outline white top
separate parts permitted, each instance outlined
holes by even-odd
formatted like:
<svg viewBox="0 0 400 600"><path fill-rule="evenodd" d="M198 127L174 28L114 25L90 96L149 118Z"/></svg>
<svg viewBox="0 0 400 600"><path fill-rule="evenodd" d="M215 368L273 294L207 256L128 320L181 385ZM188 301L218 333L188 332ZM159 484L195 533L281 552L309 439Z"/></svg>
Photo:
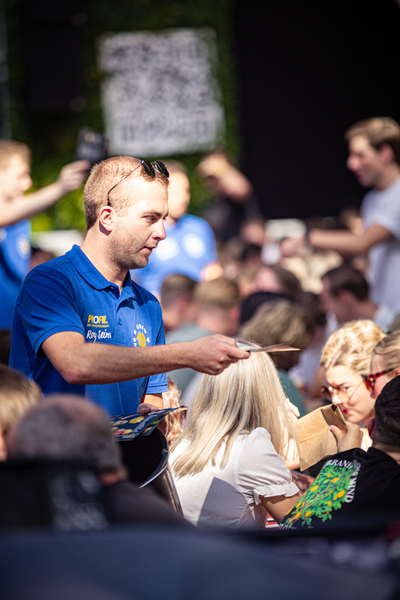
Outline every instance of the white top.
<svg viewBox="0 0 400 600"><path fill-rule="evenodd" d="M242 529L263 527L267 514L261 503L260 496L271 497L283 495L287 498L298 493L298 488L292 481L292 476L283 459L275 450L268 432L263 428L257 428L249 434L241 434L234 444L225 469L212 466L211 461L202 472L180 478L174 477L177 490L182 506L185 518L202 528L221 526ZM173 463L187 446L186 439L172 452L170 461L173 469ZM220 464L225 447L223 446L217 454L216 465Z"/></svg>
<svg viewBox="0 0 400 600"><path fill-rule="evenodd" d="M371 287L371 300L378 305L385 305L395 311L400 311L400 189L400 176L391 186L381 191L373 189L366 194L361 207L361 216L365 230L375 224L380 225L392 233L394 239L382 242L372 247L368 253L368 277Z"/></svg>

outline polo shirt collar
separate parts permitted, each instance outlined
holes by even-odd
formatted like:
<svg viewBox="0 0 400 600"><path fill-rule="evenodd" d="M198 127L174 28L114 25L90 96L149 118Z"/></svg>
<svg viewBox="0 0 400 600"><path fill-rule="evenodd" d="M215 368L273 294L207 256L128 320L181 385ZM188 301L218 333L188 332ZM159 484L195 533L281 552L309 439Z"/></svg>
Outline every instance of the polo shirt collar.
<svg viewBox="0 0 400 600"><path fill-rule="evenodd" d="M82 276L89 285L98 290L113 288L119 289L117 285L109 281L101 274L84 253L79 246L74 245L71 250L66 253L77 272ZM128 270L128 273L123 286L121 297L135 296L131 283L131 278Z"/></svg>

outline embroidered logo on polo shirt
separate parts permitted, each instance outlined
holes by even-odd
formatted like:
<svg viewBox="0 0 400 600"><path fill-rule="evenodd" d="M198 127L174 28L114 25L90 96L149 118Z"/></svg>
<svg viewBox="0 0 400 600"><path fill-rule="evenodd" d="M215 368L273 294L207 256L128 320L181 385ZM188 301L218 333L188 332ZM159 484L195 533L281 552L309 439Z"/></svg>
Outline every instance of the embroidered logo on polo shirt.
<svg viewBox="0 0 400 600"><path fill-rule="evenodd" d="M134 330L133 344L135 347L139 346L141 347L145 347L149 342L150 344L150 339L147 334L147 330L143 325L139 324L138 324Z"/></svg>
<svg viewBox="0 0 400 600"><path fill-rule="evenodd" d="M96 327L109 327L109 323L108 323L106 315L89 315L88 317L88 321L87 326Z"/></svg>

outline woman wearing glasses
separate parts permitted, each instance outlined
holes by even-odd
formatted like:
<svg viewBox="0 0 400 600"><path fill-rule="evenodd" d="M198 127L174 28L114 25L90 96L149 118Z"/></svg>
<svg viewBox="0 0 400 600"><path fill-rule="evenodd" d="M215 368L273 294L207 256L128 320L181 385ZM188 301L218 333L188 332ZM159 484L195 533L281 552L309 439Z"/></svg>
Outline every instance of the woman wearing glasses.
<svg viewBox="0 0 400 600"><path fill-rule="evenodd" d="M362 376L366 387L372 398L376 399L381 392L384 386L392 379L400 374L400 331L395 331L382 339L373 350L370 367L370 374Z"/></svg>
<svg viewBox="0 0 400 600"><path fill-rule="evenodd" d="M347 323L334 332L328 339L322 351L321 364L325 369L325 375L327 383L321 390L323 397L338 405L347 421L358 424L362 428L366 427L369 420L373 417L375 400L370 394L363 383L363 375L369 374L369 367L373 350L385 335L381 329L370 320L359 320ZM364 441L367 448L371 443L368 434L364 431Z"/></svg>

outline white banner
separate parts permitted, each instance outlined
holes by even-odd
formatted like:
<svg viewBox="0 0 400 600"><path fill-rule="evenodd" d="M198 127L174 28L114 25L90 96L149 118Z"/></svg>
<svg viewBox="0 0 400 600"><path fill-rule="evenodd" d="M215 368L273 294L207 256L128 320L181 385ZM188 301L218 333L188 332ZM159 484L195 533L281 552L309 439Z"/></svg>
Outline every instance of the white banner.
<svg viewBox="0 0 400 600"><path fill-rule="evenodd" d="M145 32L110 34L101 39L99 47L99 61L101 69L107 74L102 87L102 99L106 128L106 135L110 142L110 155L126 154L138 157L155 156L169 156L175 154L211 150L223 142L224 126L224 112L220 102L220 92L213 73L216 62L216 44L213 30L205 28L165 30L159 33Z"/></svg>

